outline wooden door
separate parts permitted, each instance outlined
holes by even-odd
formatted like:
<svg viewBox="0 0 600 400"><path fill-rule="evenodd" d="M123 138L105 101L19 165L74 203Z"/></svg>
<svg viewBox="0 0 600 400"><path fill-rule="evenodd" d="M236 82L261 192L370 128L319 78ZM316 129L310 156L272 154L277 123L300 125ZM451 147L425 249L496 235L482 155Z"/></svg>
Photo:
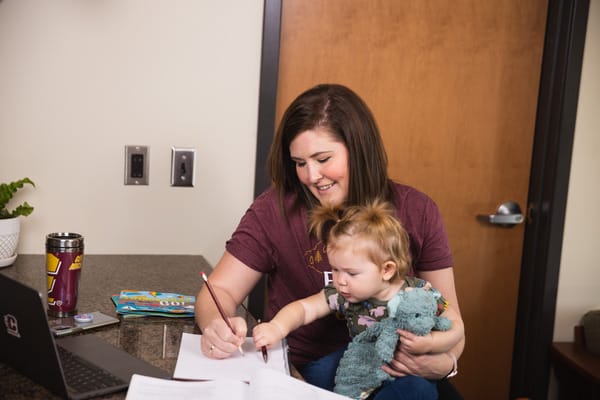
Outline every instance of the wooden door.
<svg viewBox="0 0 600 400"><path fill-rule="evenodd" d="M282 5L281 41L277 101L277 122L289 102L306 88L322 82L337 82L353 88L372 108L383 136L390 160L390 173L393 178L426 192L437 202L445 219L455 260L457 289L466 329L466 349L460 361L459 374L453 381L466 399L508 399L524 225L506 228L479 222L477 214L493 214L501 203L510 199L526 206L547 4L546 0L484 2L477 0L444 1L418 0L283 0Z"/></svg>

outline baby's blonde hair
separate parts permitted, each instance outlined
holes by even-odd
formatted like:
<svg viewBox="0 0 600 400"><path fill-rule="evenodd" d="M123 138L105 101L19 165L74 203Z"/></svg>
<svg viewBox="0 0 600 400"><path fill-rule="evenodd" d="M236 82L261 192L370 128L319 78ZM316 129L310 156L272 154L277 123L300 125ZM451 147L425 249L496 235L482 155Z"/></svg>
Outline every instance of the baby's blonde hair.
<svg viewBox="0 0 600 400"><path fill-rule="evenodd" d="M397 269L392 281L404 278L408 272L411 261L409 245L409 236L398 219L394 217L392 208L389 203L380 200L376 200L364 206L352 206L344 208L325 206L316 207L311 212L309 222L309 230L326 243L328 251L336 249L342 237L350 237L361 241L365 246L368 256L376 265L383 266L385 262L392 261L396 264Z"/></svg>

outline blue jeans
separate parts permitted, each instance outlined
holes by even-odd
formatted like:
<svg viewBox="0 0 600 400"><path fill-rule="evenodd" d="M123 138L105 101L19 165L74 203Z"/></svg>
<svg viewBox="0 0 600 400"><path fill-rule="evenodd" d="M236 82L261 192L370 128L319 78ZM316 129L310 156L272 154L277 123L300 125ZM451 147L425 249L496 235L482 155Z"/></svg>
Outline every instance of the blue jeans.
<svg viewBox="0 0 600 400"><path fill-rule="evenodd" d="M336 371L340 360L344 353L347 347L344 347L319 359L308 363L303 367L298 369L301 375L302 375L305 381L315 386L331 391L333 391Z"/></svg>
<svg viewBox="0 0 600 400"><path fill-rule="evenodd" d="M416 376L406 376L385 381L379 389L369 396L369 400L438 400L437 382ZM319 359L308 363L303 367L299 368L300 373L306 382L327 390L333 391L335 384L335 378L336 372L339 362L347 347L342 348Z"/></svg>
<svg viewBox="0 0 600 400"><path fill-rule="evenodd" d="M435 381L416 376L405 376L388 380L383 383L381 387L368 398L370 400L438 400L437 382Z"/></svg>

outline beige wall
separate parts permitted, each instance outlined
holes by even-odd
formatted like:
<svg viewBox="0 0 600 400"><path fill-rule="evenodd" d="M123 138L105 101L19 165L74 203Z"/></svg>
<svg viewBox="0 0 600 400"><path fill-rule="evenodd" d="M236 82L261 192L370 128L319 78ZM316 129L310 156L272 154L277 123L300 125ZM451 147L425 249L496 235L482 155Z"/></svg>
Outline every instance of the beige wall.
<svg viewBox="0 0 600 400"><path fill-rule="evenodd" d="M18 252L43 254L46 232L72 231L84 234L87 254L202 254L214 265L222 253L224 244L252 199L253 191L263 0L103 0L99 1L43 0L2 0L0 4L0 182L11 181L28 175L38 186L20 193L16 200L26 200L35 207L34 213L22 221L22 233ZM170 157L172 145L197 149L196 184L194 188L170 187ZM149 186L124 186L124 147L129 144L150 146Z"/></svg>
<svg viewBox="0 0 600 400"><path fill-rule="evenodd" d="M579 324L582 316L587 310L600 308L600 207L598 203L600 196L600 115L599 111L600 97L600 12L600 0L591 0L589 14L580 88L568 197L562 252L554 331L554 341L574 341L573 327ZM550 384L549 399L553 400L558 398L556 378L552 375Z"/></svg>
<svg viewBox="0 0 600 400"><path fill-rule="evenodd" d="M573 341L573 326L580 323L581 316L587 311L593 308L600 308L600 205L598 201L600 197L600 115L599 111L600 99L600 57L600 0L591 0L580 88L570 179L568 191L567 209L562 252L554 336L557 341Z"/></svg>

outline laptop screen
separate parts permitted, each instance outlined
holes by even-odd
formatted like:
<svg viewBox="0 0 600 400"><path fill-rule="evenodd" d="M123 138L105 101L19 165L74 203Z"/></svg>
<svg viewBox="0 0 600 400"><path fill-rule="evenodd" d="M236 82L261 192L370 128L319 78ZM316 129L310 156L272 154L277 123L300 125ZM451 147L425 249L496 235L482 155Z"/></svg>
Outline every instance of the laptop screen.
<svg viewBox="0 0 600 400"><path fill-rule="evenodd" d="M126 389L133 373L162 378L171 378L169 373L129 354L123 350L92 334L77 335L55 339L49 326L44 303L39 292L5 275L0 272L0 317L2 321L0 327L0 361L4 362L60 396L75 399L81 399ZM61 362L57 350L58 345L74 355L88 366L92 365L100 369L99 376L107 373L121 381L112 383L110 387L103 386L76 393L64 382L71 382L72 375L65 377L68 373Z"/></svg>
<svg viewBox="0 0 600 400"><path fill-rule="evenodd" d="M61 367L57 357L54 339L49 329L42 299L39 292L16 281L0 273L0 315L2 319L2 325L0 331L0 360L11 366L15 369L56 393L63 396L67 394Z"/></svg>

